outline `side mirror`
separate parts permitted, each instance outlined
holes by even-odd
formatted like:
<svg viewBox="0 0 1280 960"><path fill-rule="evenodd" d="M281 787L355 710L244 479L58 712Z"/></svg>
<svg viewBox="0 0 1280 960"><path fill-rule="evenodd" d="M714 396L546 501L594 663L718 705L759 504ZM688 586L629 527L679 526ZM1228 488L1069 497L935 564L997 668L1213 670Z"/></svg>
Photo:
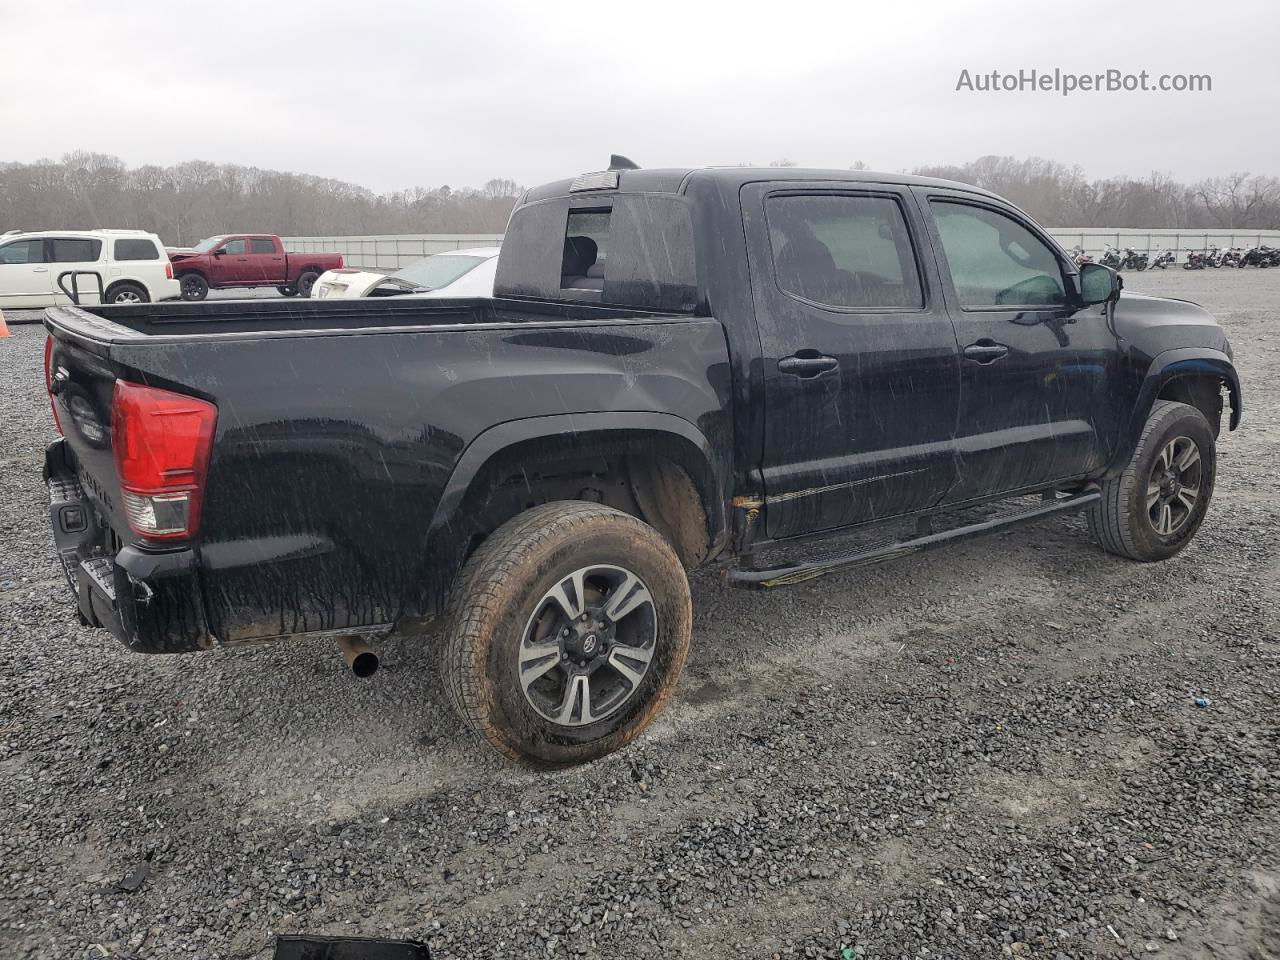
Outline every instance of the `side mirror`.
<svg viewBox="0 0 1280 960"><path fill-rule="evenodd" d="M1110 268L1097 263L1083 263L1080 268L1079 278L1081 303L1086 306L1104 303L1118 298L1123 287L1123 281L1119 273Z"/></svg>
<svg viewBox="0 0 1280 960"><path fill-rule="evenodd" d="M226 251L224 248L220 248L212 251L212 256L216 257L220 257L226 255Z"/></svg>

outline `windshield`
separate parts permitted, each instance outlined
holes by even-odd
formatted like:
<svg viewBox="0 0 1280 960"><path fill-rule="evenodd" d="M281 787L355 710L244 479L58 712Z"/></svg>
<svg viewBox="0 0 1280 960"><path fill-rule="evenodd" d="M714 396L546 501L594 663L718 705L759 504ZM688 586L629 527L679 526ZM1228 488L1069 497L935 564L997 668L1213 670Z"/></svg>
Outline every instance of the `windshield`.
<svg viewBox="0 0 1280 960"><path fill-rule="evenodd" d="M215 236L202 240L193 247L194 251L201 253L209 252L225 239L221 236Z"/></svg>
<svg viewBox="0 0 1280 960"><path fill-rule="evenodd" d="M422 259L389 276L406 281L427 289L437 289L453 282L485 261L488 257L445 254L439 254Z"/></svg>

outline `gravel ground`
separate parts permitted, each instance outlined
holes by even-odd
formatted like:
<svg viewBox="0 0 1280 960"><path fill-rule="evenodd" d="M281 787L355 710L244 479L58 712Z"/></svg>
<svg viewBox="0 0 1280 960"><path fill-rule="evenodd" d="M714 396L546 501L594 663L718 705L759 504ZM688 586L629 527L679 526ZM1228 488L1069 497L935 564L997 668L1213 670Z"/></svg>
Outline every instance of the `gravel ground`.
<svg viewBox="0 0 1280 960"><path fill-rule="evenodd" d="M0 705L0 957L268 957L274 932L421 937L437 958L520 957L1181 957L1280 958L1280 558L1280 349L1273 329L1280 271L1145 274L1128 280L1132 289L1199 300L1216 313L1232 335L1247 394L1244 429L1221 442L1217 499L1195 543L1174 561L1144 567L1099 552L1076 517L765 595L729 591L711 574L696 577L694 650L674 701L647 736L618 756L556 775L525 772L481 753L442 704L433 643L385 642L383 672L367 683L347 674L330 643L299 642L174 658L134 656L103 633L79 629L53 561L39 466L52 426L41 383L42 330L21 326L0 347Z"/></svg>

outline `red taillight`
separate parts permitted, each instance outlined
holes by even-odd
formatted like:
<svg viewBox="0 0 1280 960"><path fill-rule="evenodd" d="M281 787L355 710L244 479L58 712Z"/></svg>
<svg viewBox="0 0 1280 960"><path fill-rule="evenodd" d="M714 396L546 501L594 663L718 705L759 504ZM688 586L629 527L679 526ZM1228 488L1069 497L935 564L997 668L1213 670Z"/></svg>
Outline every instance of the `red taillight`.
<svg viewBox="0 0 1280 960"><path fill-rule="evenodd" d="M171 261L166 261L165 266L165 273L166 279L170 280L174 279L173 266Z"/></svg>
<svg viewBox="0 0 1280 960"><path fill-rule="evenodd" d="M345 261L343 256L339 254L338 258L339 262L337 267L341 268L345 266Z"/></svg>
<svg viewBox="0 0 1280 960"><path fill-rule="evenodd" d="M46 385L56 429L63 434L52 391L53 375L51 360L54 340L52 336L47 336L44 354L44 364Z"/></svg>
<svg viewBox="0 0 1280 960"><path fill-rule="evenodd" d="M160 389L117 380L114 390L112 416L112 444L126 513L133 531L149 539L173 539L193 536L198 532L202 494L217 418L217 407L205 401Z"/></svg>

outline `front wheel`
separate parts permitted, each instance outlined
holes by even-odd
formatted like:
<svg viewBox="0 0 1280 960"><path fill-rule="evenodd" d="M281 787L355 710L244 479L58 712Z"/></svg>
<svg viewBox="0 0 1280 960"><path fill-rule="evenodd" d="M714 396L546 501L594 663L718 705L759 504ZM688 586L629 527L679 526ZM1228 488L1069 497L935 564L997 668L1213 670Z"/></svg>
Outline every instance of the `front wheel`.
<svg viewBox="0 0 1280 960"><path fill-rule="evenodd" d="M205 299L209 291L209 286L205 278L198 274L185 274L180 279L181 296L184 301L201 301Z"/></svg>
<svg viewBox="0 0 1280 960"><path fill-rule="evenodd" d="M1109 552L1142 562L1168 559L1183 549L1196 533L1209 507L1216 474L1216 443L1213 429L1203 413L1191 405L1170 401L1156 401L1128 466L1120 475L1104 480L1101 501L1090 506L1087 516L1090 532L1099 545Z"/></svg>
<svg viewBox="0 0 1280 960"><path fill-rule="evenodd" d="M691 628L691 598L683 567L670 545L650 525L606 505L566 500L535 507L507 522L489 537L469 559L453 590L445 628L443 680L456 711L488 744L507 757L537 766L560 766L592 760L623 747L647 727L671 695L687 655Z"/></svg>

